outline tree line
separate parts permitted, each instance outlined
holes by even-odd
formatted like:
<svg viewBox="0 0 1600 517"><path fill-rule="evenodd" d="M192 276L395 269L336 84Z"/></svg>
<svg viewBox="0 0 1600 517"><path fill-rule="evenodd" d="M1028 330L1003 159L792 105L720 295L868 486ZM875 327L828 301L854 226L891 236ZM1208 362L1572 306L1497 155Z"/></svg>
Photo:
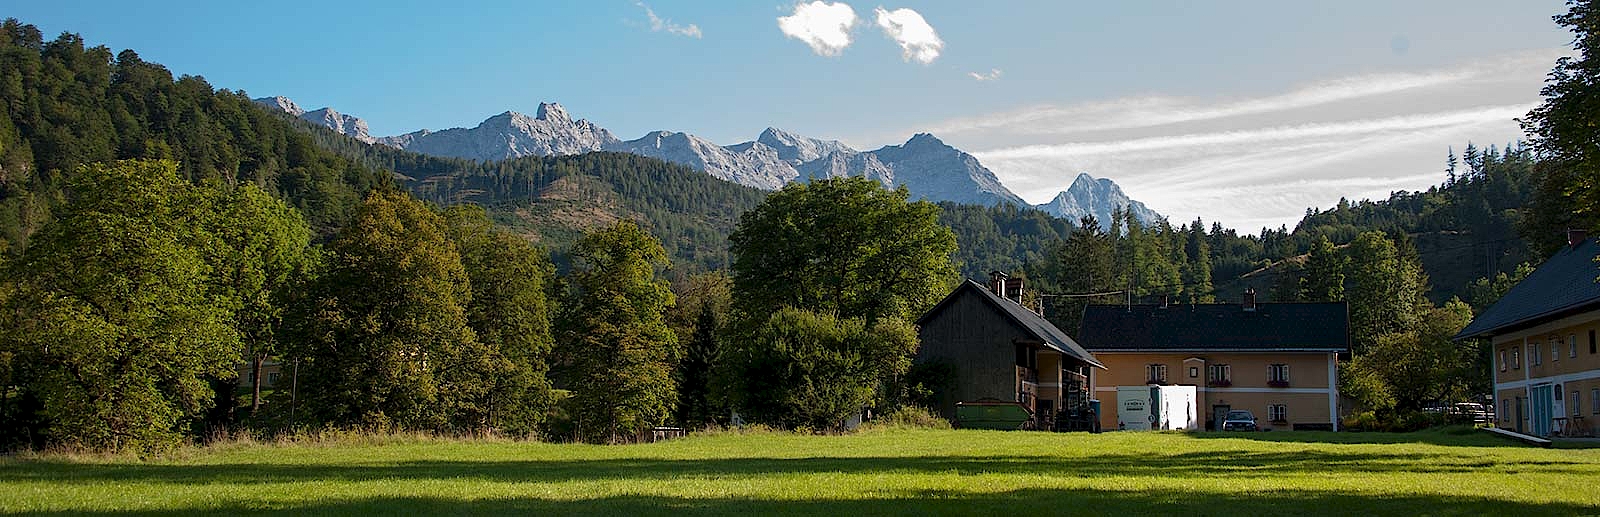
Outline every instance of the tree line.
<svg viewBox="0 0 1600 517"><path fill-rule="evenodd" d="M77 167L56 211L0 279L0 368L6 375L0 404L8 446L67 446L119 450L158 450L227 430L266 432L325 428L530 436L604 443L630 440L644 430L664 424L697 427L728 421L736 407L748 423L833 430L862 408L896 406L917 338L910 321L954 284L954 236L937 222L938 208L859 177L788 186L742 217L734 238L732 275L692 275L676 293L664 274L671 264L659 240L628 219L585 234L572 250L572 271L558 276L545 251L493 223L477 205L433 206L396 189L374 189L354 210L351 220L322 245L299 210L256 185L186 181L172 160L131 160ZM295 388L262 391L260 370L267 359L295 364Z"/></svg>
<svg viewBox="0 0 1600 517"><path fill-rule="evenodd" d="M732 418L794 428L829 429L863 407L891 408L915 397L918 387L904 378L917 338L908 321L947 291L961 272L1020 268L1044 291L1115 295L1029 300L1071 332L1076 303L1129 300L1216 301L1221 283L1253 271L1271 271L1270 296L1282 300L1350 302L1353 357L1341 386L1371 409L1407 412L1426 402L1481 392L1487 378L1482 347L1447 339L1530 268L1503 257L1462 289L1470 302L1430 300L1429 255L1452 250L1416 245L1432 234L1471 234L1475 243L1500 242L1534 260L1557 245L1558 228L1597 228L1596 147L1588 124L1596 67L1590 58L1598 18L1591 2L1576 2L1556 20L1574 31L1580 56L1559 61L1544 91L1546 101L1525 120L1530 144L1450 153L1439 188L1310 211L1298 226L1245 235L1205 222L1143 224L1119 211L1104 231L1097 220L1069 224L1019 208L936 206L857 178L738 193L742 216L709 216L724 193L716 183L672 193L659 180L705 175L648 160L604 153L479 164L366 147L256 107L241 93L214 90L199 77L178 77L128 51L114 55L69 33L46 43L33 27L8 19L1 34L0 221L7 249L0 257L0 404L7 444L70 444L113 449L160 449L225 428L284 429L318 427L530 435L610 443L664 422L693 427ZM566 227L571 246L552 250L528 242L526 229L545 231L585 197L624 200L609 224ZM291 391L259 389L260 365L269 358L298 364L305 387Z"/></svg>

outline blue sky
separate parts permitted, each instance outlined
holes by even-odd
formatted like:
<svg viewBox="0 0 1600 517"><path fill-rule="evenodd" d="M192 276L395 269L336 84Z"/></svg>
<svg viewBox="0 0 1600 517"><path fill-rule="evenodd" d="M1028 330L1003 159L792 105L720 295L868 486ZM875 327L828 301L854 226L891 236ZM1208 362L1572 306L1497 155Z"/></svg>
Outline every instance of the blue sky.
<svg viewBox="0 0 1600 517"><path fill-rule="evenodd" d="M131 48L181 74L203 74L214 86L289 97L308 109L326 106L366 119L376 136L469 125L506 110L532 112L540 101L554 101L628 139L656 129L688 131L727 145L754 138L767 125L872 149L927 130L976 155L1026 200L1042 203L1082 171L1116 180L1134 197L1181 222L1200 216L1248 231L1296 221L1305 208L1437 183L1447 145L1504 143L1520 136L1513 118L1537 101L1542 77L1570 39L1549 17L1565 9L1561 0L1478 1L982 2L955 1L845 2L857 17L846 47L817 49L781 30L778 18L800 14L797 2L601 1L577 2L345 2L246 4L219 2L172 2L134 7L112 2L17 2L6 12L51 34L70 30L116 50ZM940 46L910 54L877 23L879 8L900 18L906 8L936 33Z"/></svg>

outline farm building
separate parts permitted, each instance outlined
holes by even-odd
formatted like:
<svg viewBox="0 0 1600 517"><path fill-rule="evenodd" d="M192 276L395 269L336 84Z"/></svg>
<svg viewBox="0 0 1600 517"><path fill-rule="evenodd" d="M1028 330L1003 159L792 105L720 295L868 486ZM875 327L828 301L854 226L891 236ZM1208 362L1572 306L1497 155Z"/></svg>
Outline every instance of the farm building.
<svg viewBox="0 0 1600 517"><path fill-rule="evenodd" d="M1058 427L1058 416L1070 411L1074 416L1087 414L1089 389L1092 368L1104 366L1067 334L1021 304L1023 287L1020 279L1011 279L1000 273L992 273L989 287L967 280L918 320L921 345L915 361L919 370L941 372L940 386L934 391L939 414L962 424L957 416L958 406L995 404L1023 416L1022 427L1046 429Z"/></svg>
<svg viewBox="0 0 1600 517"><path fill-rule="evenodd" d="M1078 342L1102 361L1108 371L1096 378L1093 391L1105 409L1099 416L1102 428L1118 429L1118 387L1193 386L1197 420L1212 430L1230 410L1250 410L1262 429L1337 429L1339 396L1337 383L1339 354L1349 351L1349 315L1345 303L1257 303L1251 290L1240 304L1135 304L1091 305L1086 307Z"/></svg>
<svg viewBox="0 0 1600 517"><path fill-rule="evenodd" d="M1597 351L1596 331L1600 329L1600 286L1595 261L1600 254L1600 244L1579 232L1569 232L1568 244L1475 318L1455 339L1486 338L1492 342L1495 407L1498 426L1537 436L1594 436L1600 418L1600 355Z"/></svg>

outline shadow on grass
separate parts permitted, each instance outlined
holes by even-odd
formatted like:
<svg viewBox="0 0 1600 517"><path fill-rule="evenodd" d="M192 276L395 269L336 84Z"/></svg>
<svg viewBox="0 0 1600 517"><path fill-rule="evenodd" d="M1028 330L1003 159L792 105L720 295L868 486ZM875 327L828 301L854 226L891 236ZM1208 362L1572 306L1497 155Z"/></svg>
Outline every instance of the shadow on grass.
<svg viewBox="0 0 1600 517"><path fill-rule="evenodd" d="M1456 447L1501 447L1526 445L1521 442L1468 427L1458 426L1403 433L1371 432L1282 431L1244 432L1207 432L1193 433L1194 438L1213 439L1226 438L1285 443L1350 444L1411 444L1415 443Z"/></svg>
<svg viewBox="0 0 1600 517"><path fill-rule="evenodd" d="M360 515L828 515L832 516L887 515L1275 515L1305 513L1320 515L1574 515L1595 513L1600 507L1558 503L1533 504L1476 497L1415 496L1381 497L1314 491L1280 491L1244 495L1166 491L1109 491L1024 489L993 493L977 493L941 490L885 493L870 499L813 499L785 500L754 498L693 498L635 495L561 501L533 498L461 500L431 497L387 497L341 500L319 500L268 507L239 504L149 512L90 511L44 512L31 515L121 515L129 512L150 515L188 515L205 514L250 515L268 513Z"/></svg>
<svg viewBox="0 0 1600 517"><path fill-rule="evenodd" d="M0 463L0 482L102 483L109 482L167 483L188 485L387 480L474 479L498 482L560 482L602 480L632 480L662 482L689 477L714 478L741 478L758 475L835 473L1010 474L1082 478L1117 476L1144 476L1168 478L1204 478L1222 476L1244 479L1315 473L1362 475L1376 473L1440 474L1480 472L1574 474L1600 477L1600 465L1581 461L1525 460L1503 461L1464 454L1296 451L1264 452L1222 450L1176 454L1103 454L1078 457L1043 455L895 457L747 458L670 460L658 459L468 461L415 461L369 465L352 464L310 465L260 464L179 465L154 463L132 464L87 464L38 461Z"/></svg>

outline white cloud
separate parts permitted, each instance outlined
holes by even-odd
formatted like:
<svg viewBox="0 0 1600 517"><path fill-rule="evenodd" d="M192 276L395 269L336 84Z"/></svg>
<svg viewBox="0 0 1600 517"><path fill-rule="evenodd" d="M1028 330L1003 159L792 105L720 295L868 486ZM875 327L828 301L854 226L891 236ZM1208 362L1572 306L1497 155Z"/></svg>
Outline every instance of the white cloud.
<svg viewBox="0 0 1600 517"><path fill-rule="evenodd" d="M644 9L650 23L650 31L657 32L665 31L671 34L698 39L702 38L702 31L696 24L680 25L672 22L671 20L660 18L649 6L642 2L636 2L636 5Z"/></svg>
<svg viewBox="0 0 1600 517"><path fill-rule="evenodd" d="M984 155L998 159L1060 157L1122 153L1145 153L1172 150L1191 151L1195 148L1216 148L1220 146L1239 145L1257 146L1273 142L1333 138L1350 135L1369 135L1398 131L1417 131L1456 126L1487 120L1510 120L1527 113L1535 104L1528 104L1486 107L1452 112L1328 123L1316 123L1245 130L1164 136L1105 142L1081 142L1028 146L990 151Z"/></svg>
<svg viewBox="0 0 1600 517"><path fill-rule="evenodd" d="M986 81L991 81L999 79L1003 73L1001 69L996 68L987 73L969 72L968 75L974 79L981 82Z"/></svg>
<svg viewBox="0 0 1600 517"><path fill-rule="evenodd" d="M796 4L793 14L777 18L779 29L788 37L800 40L808 45L817 54L823 56L837 56L852 43L851 32L858 20L855 11L848 5L842 2L832 3L819 0L813 2Z"/></svg>
<svg viewBox="0 0 1600 517"><path fill-rule="evenodd" d="M914 60L923 64L930 64L939 57L943 47L943 43L932 26L917 12L908 8L902 8L890 11L880 7L875 9L876 23L890 38L895 40L903 49L903 59L909 62Z"/></svg>
<svg viewBox="0 0 1600 517"><path fill-rule="evenodd" d="M1019 108L908 128L923 131L931 130L953 145L971 151L1013 191L1031 202L1045 202L1069 185L1080 171L1115 180L1132 196L1175 221L1191 221L1197 216L1245 231L1295 224L1309 207L1329 208L1340 199L1384 198L1394 190L1423 190L1442 181L1447 146L1505 144L1523 137L1516 120L1538 102L1541 81L1555 59L1569 50L1550 49L1483 58L1438 69L1358 75L1319 81L1251 97L1209 98L1158 94Z"/></svg>
<svg viewBox="0 0 1600 517"><path fill-rule="evenodd" d="M1038 134L1060 134L1117 129L1138 128L1277 112L1411 92L1425 92L1472 83L1501 82L1511 78L1542 77L1556 58L1563 54L1563 50L1516 53L1449 69L1416 73L1371 74L1317 82L1280 94L1251 99L1222 100L1209 103L1189 98L1162 96L1133 97L1060 106L1052 105L1033 106L1006 112L950 120L922 130L944 135L1004 128Z"/></svg>

